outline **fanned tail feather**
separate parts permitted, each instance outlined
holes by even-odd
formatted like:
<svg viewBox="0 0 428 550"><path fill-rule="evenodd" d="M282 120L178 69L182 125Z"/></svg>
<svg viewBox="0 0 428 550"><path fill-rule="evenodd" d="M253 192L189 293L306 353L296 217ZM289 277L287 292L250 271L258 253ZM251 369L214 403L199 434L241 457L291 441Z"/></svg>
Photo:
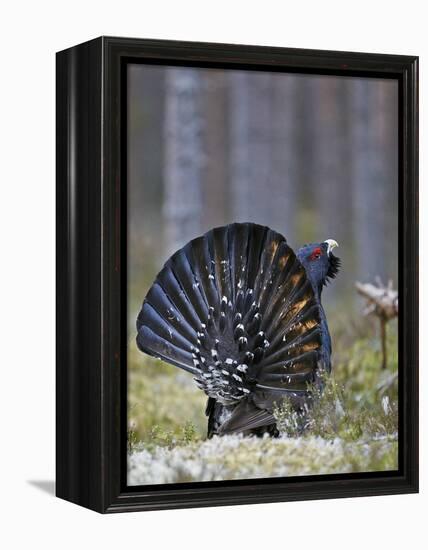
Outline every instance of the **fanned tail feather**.
<svg viewBox="0 0 428 550"><path fill-rule="evenodd" d="M193 374L196 383L211 399L210 411L214 409L213 403L220 403L232 411L219 429L219 433L249 430L274 423L272 412L273 404L286 397L299 404L307 393L307 385L315 380L321 362L320 308L304 269L283 236L266 227L254 224L245 223L216 228L190 242L171 257L158 275L145 300L137 320L137 343L140 350L171 363Z"/></svg>

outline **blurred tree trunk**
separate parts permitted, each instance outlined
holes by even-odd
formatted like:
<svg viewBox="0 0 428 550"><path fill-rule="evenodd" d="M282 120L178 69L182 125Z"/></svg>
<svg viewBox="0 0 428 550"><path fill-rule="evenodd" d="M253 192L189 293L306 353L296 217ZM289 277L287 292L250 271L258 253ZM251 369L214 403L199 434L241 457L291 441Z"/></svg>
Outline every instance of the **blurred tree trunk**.
<svg viewBox="0 0 428 550"><path fill-rule="evenodd" d="M166 80L165 133L164 194L164 205L163 212L165 223L165 231L164 238L166 255L170 254L182 246L189 240L199 235L201 231L202 211L202 189L201 180L204 158L202 143L203 124L202 119L202 85L200 71L193 69L176 68L167 70Z"/></svg>
<svg viewBox="0 0 428 550"><path fill-rule="evenodd" d="M312 105L317 106L312 109L313 123L313 158L311 182L313 187L313 193L314 215L318 217L317 226L323 228L323 234L316 235L315 240L324 240L328 238L333 238L343 245L339 253L344 263L351 272L350 262L353 255L348 242L352 239L350 224L352 217L352 202L350 198L350 180L349 176L351 152L348 136L349 120L346 98L347 82L341 77L322 77L313 77L311 81L312 99ZM342 287L348 283L345 278L339 277L334 287Z"/></svg>
<svg viewBox="0 0 428 550"><path fill-rule="evenodd" d="M313 81L314 98L318 97L317 108L313 110L313 122L314 126L313 135L314 142L313 151L313 176L314 194L320 218L321 225L325 228L326 236L320 234L319 238L336 238L346 234L349 223L351 207L348 184L349 180L349 160L350 156L349 141L346 137L348 132L348 122L346 114L346 84L343 79L334 77L315 77Z"/></svg>
<svg viewBox="0 0 428 550"><path fill-rule="evenodd" d="M208 230L216 226L226 224L230 218L229 214L228 187L228 137L227 114L227 86L228 80L225 71L212 71L204 71L203 109L205 126L204 137L204 147L206 154L206 161L203 173L203 231Z"/></svg>
<svg viewBox="0 0 428 550"><path fill-rule="evenodd" d="M271 132L270 142L271 152L269 185L264 195L267 209L266 220L271 216L274 223L274 228L283 234L290 242L293 247L302 243L296 243L296 215L298 208L297 202L299 185L299 158L297 152L297 141L298 115L296 107L299 87L299 77L291 74L274 74L271 81L272 87Z"/></svg>
<svg viewBox="0 0 428 550"><path fill-rule="evenodd" d="M252 86L251 73L247 72L234 72L229 74L230 80L229 118L230 126L230 197L233 219L238 222L250 221L254 213L254 206L252 199L253 180L257 176L251 172L251 165L254 160L250 135L250 114L253 101L252 95L256 92Z"/></svg>
<svg viewBox="0 0 428 550"><path fill-rule="evenodd" d="M387 281L392 275L389 254L396 258L397 232L391 232L391 226L388 221L392 214L397 220L397 150L396 146L397 118L393 115L397 96L392 91L390 86L396 83L382 80L359 79L352 82L350 88L352 123L350 131L354 149L353 160L351 165L352 197L354 211L353 228L355 233L357 265L355 277L370 280L377 276Z"/></svg>
<svg viewBox="0 0 428 550"><path fill-rule="evenodd" d="M398 147L398 81L386 80L382 84L380 101L383 106L383 115L379 123L379 131L382 136L382 140L385 145L385 150L383 155L386 189L386 201L385 205L386 209L385 215L386 219L386 237L385 249L386 253L385 255L387 274L387 278L392 280L398 287L398 249L399 245L398 240L398 181L399 171L398 160L399 156Z"/></svg>
<svg viewBox="0 0 428 550"><path fill-rule="evenodd" d="M230 75L230 168L232 209L235 221L250 221L267 225L285 234L292 240L294 236L294 225L296 170L295 123L296 119L294 107L296 87L292 76L284 75L279 76L266 73L240 72Z"/></svg>
<svg viewBox="0 0 428 550"><path fill-rule="evenodd" d="M128 71L128 205L129 247L136 250L145 250L145 254L138 253L130 255L129 261L139 267L143 266L148 279L155 276L160 267L158 260L162 262L162 256L159 252L159 237L163 231L163 218L159 215L163 202L163 187L161 167L164 161L164 134L161 122L164 117L164 68L146 65L142 71L141 66L131 64Z"/></svg>

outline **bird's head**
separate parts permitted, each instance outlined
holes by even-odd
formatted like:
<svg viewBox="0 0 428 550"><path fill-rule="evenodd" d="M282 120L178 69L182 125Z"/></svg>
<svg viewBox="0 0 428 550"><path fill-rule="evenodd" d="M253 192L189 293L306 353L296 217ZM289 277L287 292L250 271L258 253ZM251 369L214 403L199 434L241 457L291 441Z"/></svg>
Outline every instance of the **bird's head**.
<svg viewBox="0 0 428 550"><path fill-rule="evenodd" d="M307 244L300 248L297 253L297 257L305 269L309 279L315 291L320 295L323 287L332 279L336 277L340 267L340 259L333 254L332 250L340 245L334 240L328 239L321 243L315 243Z"/></svg>

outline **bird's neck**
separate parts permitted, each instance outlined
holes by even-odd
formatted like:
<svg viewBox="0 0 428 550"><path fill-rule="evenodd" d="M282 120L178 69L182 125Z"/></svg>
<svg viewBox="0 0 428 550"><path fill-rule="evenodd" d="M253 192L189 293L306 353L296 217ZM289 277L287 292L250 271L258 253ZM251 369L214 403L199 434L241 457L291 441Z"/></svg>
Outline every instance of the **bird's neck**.
<svg viewBox="0 0 428 550"><path fill-rule="evenodd" d="M310 277L309 278L309 279L313 288L314 294L318 302L321 303L321 296L323 288L323 282L315 281Z"/></svg>

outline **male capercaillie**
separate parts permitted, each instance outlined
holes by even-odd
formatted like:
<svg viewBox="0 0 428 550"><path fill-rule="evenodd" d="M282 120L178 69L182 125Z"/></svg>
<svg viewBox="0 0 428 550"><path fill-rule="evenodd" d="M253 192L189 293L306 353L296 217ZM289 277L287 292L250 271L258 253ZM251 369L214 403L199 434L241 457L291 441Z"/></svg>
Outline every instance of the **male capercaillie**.
<svg viewBox="0 0 428 550"><path fill-rule="evenodd" d="M207 394L208 435L234 433L276 433L274 407L286 397L296 410L301 410L311 397L310 385L322 384L323 374L331 370L331 341L326 317L321 302L321 293L324 285L337 274L340 261L331 251L338 244L332 240L302 246L295 255L282 235L266 227L250 223L238 223L214 229L191 241L168 260L154 282L145 299L137 320L137 344L139 349L192 373L197 386Z"/></svg>

